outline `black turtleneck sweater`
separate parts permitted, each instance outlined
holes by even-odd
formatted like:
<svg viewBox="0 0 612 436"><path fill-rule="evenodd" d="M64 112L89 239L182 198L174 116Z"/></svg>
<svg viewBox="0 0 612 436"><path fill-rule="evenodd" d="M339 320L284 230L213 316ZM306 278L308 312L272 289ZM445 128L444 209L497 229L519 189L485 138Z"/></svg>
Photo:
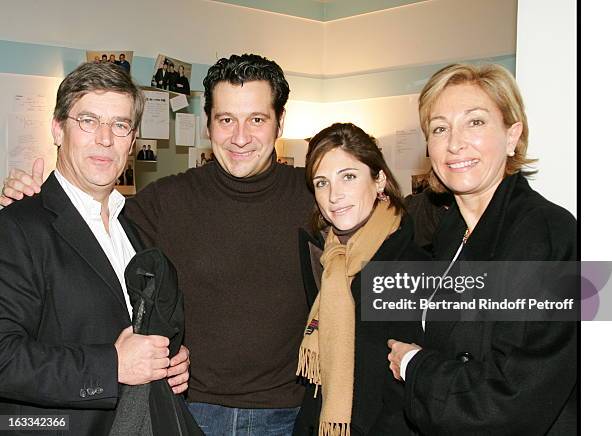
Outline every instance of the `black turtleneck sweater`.
<svg viewBox="0 0 612 436"><path fill-rule="evenodd" d="M270 168L260 175L242 179L231 176L215 162L178 175L166 177L148 186L127 202L126 211L147 244L161 248L178 270L179 285L185 296L186 328L185 342L191 353L189 401L204 402L242 408L270 408L293 407L302 404L303 388L296 382L297 355L307 315L307 305L301 278L298 250L298 227L308 227L308 219L313 207L313 198L307 188L303 169L273 163Z"/></svg>

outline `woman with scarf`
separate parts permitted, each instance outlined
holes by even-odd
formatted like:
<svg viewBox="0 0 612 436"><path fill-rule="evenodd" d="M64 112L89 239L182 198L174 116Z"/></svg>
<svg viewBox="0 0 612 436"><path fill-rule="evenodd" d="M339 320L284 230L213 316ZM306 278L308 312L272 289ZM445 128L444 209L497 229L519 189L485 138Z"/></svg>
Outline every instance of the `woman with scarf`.
<svg viewBox="0 0 612 436"><path fill-rule="evenodd" d="M317 240L302 235L302 263L307 295L311 308L300 351L298 374L310 381L294 431L294 435L410 435L410 429L402 411L402 386L388 371L386 340L393 335L408 341L415 341L414 331L418 334L418 323L399 323L365 322L361 320L361 268L368 261L395 261L428 260L428 256L413 242L412 220L406 215L400 190L373 138L355 125L337 123L321 131L310 141L306 162L306 179L316 198L314 218L316 231L327 230L322 254L323 236Z"/></svg>
<svg viewBox="0 0 612 436"><path fill-rule="evenodd" d="M419 98L420 123L427 140L433 171L430 183L437 191L448 190L454 195L455 203L443 217L433 242L434 258L452 264L456 261L574 261L577 253L576 221L569 212L547 200L531 188L525 177L525 166L534 161L527 159L528 127L522 99L514 78L502 67L495 65L451 65L436 73L425 86ZM391 369L397 379L405 380L405 410L409 419L422 434L568 435L577 433L577 322L428 322L426 316L422 324L423 336L422 342L389 340ZM543 291L538 288L528 290L536 297Z"/></svg>

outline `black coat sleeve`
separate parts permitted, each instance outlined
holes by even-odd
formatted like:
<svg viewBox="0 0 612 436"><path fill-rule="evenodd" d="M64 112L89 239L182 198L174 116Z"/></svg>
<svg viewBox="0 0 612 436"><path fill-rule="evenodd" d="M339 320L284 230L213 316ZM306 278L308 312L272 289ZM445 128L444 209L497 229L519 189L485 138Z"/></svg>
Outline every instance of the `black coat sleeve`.
<svg viewBox="0 0 612 436"><path fill-rule="evenodd" d="M406 399L405 410L409 419L425 434L545 434L560 412L575 386L577 374L576 352L577 348L577 329L575 323L539 323L497 322L484 326L484 341L489 336L488 350L480 357L466 363L450 358L447 353L432 349L423 349L410 362L406 371ZM464 334L474 333L468 328L459 330Z"/></svg>

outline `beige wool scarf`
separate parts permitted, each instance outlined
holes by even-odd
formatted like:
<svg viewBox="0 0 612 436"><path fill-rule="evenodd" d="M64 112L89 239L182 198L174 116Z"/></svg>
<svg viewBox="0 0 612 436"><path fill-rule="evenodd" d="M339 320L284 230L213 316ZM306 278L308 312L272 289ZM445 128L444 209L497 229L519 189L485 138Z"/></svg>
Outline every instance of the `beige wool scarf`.
<svg viewBox="0 0 612 436"><path fill-rule="evenodd" d="M378 203L370 219L349 240L346 245L341 244L335 234L331 231L327 236L321 262L324 268L320 291L311 309L300 350L297 375L303 376L322 390L322 407L319 423L319 435L330 436L350 436L350 428L353 394L354 372L355 306L350 287L354 277L373 256L388 236L399 228L401 217L397 215L395 208L386 203Z"/></svg>

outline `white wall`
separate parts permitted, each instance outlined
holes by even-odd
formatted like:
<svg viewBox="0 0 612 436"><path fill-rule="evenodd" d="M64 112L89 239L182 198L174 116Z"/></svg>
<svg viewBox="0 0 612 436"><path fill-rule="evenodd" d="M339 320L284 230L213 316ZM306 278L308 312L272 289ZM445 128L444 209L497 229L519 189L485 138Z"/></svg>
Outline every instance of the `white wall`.
<svg viewBox="0 0 612 436"><path fill-rule="evenodd" d="M336 122L351 122L357 125L376 138L388 164L398 181L405 196L411 193L411 175L425 173L430 167L429 159L425 157L426 149L425 140L421 132L418 120L418 94L345 101L321 103L304 102L292 100L288 101L283 138L295 139L311 137L320 130ZM293 147L289 152L286 146L283 150L285 156L295 157L295 165L303 162L307 149L303 147ZM407 156L405 146L402 153L398 153L397 142L397 131L410 132L406 138L410 150Z"/></svg>
<svg viewBox="0 0 612 436"><path fill-rule="evenodd" d="M175 0L170 9L167 0L128 1L109 0L91 14L81 0L67 0L52 2L23 0L11 4L10 13L0 15L0 39L76 48L131 49L139 56L154 57L160 52L195 63L213 64L218 57L232 53L257 52L276 60L287 71L321 78L375 70L395 69L412 65L436 64L456 60L513 54L515 46L516 0L432 0L324 23L206 0ZM406 169L405 154L395 159L396 132L412 125L418 129L418 117L411 97L404 95L389 97L323 103L321 95L302 96L307 101L293 100L288 103L284 137L296 139L314 135L317 131L335 121L351 121L382 140L382 146L405 191L409 192L410 172ZM370 80L386 80L375 74ZM118 12L129 19L117 20Z"/></svg>
<svg viewBox="0 0 612 436"><path fill-rule="evenodd" d="M323 69L328 76L363 71L390 69L399 66L439 63L464 59L489 57L514 53L516 36L516 0L432 0L334 21L325 24L325 47Z"/></svg>
<svg viewBox="0 0 612 436"><path fill-rule="evenodd" d="M79 0L20 0L10 2L10 6L5 6L0 16L0 39L75 48L122 49L133 50L137 55L154 58L161 52L193 63L212 64L219 58L234 53L254 52L276 60L286 71L318 75L322 74L323 23L205 0L107 0L102 3Z"/></svg>
<svg viewBox="0 0 612 436"><path fill-rule="evenodd" d="M583 21L581 36L581 114L582 125L580 142L581 158L581 208L582 238L582 259L591 261L598 260L612 261L612 232L608 231L610 220L609 181L611 172L612 148L609 138L608 130L612 116L612 88L609 84L609 73L612 69L612 58L608 55L612 33L610 18L612 14L612 3L583 2L581 17Z"/></svg>
<svg viewBox="0 0 612 436"><path fill-rule="evenodd" d="M610 164L612 155L608 131L612 114L609 101L612 101L612 89L609 85L608 75L612 68L612 60L608 54L612 33L610 18L612 14L612 4L608 2L583 1L581 7L581 121L581 258L588 261L601 260L612 261L612 234L609 230L610 214L609 187ZM610 424L609 394L612 390L612 378L609 374L612 360L612 349L609 345L612 334L612 323L608 321L582 322L581 329L581 435L597 435L605 433Z"/></svg>
<svg viewBox="0 0 612 436"><path fill-rule="evenodd" d="M76 0L43 1L37 0L21 0L10 3L0 16L0 39L74 48L123 49L133 50L138 56L153 57L160 53L167 53L190 62L212 64L217 58L233 53L257 52L275 60L288 72L319 76L343 74L412 65L442 62L464 58L477 58L514 53L516 0L432 0L324 23L206 0L108 0L102 5Z"/></svg>
<svg viewBox="0 0 612 436"><path fill-rule="evenodd" d="M575 0L519 0L517 24L516 76L523 95L530 127L528 154L539 159L537 166L539 170L532 186L550 200L566 208L576 216L577 210L577 67L577 8Z"/></svg>
<svg viewBox="0 0 612 436"><path fill-rule="evenodd" d="M418 94L408 95L326 103L325 114L329 125L334 122L352 122L377 138L379 147L381 148L386 161L400 185L403 195L412 193L411 176L426 173L430 168L429 158L426 158L426 142L419 126L418 105Z"/></svg>
<svg viewBox="0 0 612 436"><path fill-rule="evenodd" d="M369 71L509 54L514 53L516 0L433 0L324 23L206 0L176 0L170 5L167 0L128 1L122 0L108 0L103 7L95 7L80 0L60 0L56 1L23 0L12 3L8 13L0 14L0 39L82 49L133 49L136 55L153 58L160 52L194 63L211 64L219 57L234 53L255 52L276 60L288 72L314 77L303 90L288 103L285 133L285 138L302 138L310 136L335 121L352 121L379 138L383 138L383 148L404 187L409 186L410 174L405 169L404 154L394 166L395 131L406 128L406 122L418 125L418 117L407 96L390 97L322 103L326 100L312 83L325 77ZM359 86L364 86L388 79L374 74ZM130 18L118 19L118 15Z"/></svg>

